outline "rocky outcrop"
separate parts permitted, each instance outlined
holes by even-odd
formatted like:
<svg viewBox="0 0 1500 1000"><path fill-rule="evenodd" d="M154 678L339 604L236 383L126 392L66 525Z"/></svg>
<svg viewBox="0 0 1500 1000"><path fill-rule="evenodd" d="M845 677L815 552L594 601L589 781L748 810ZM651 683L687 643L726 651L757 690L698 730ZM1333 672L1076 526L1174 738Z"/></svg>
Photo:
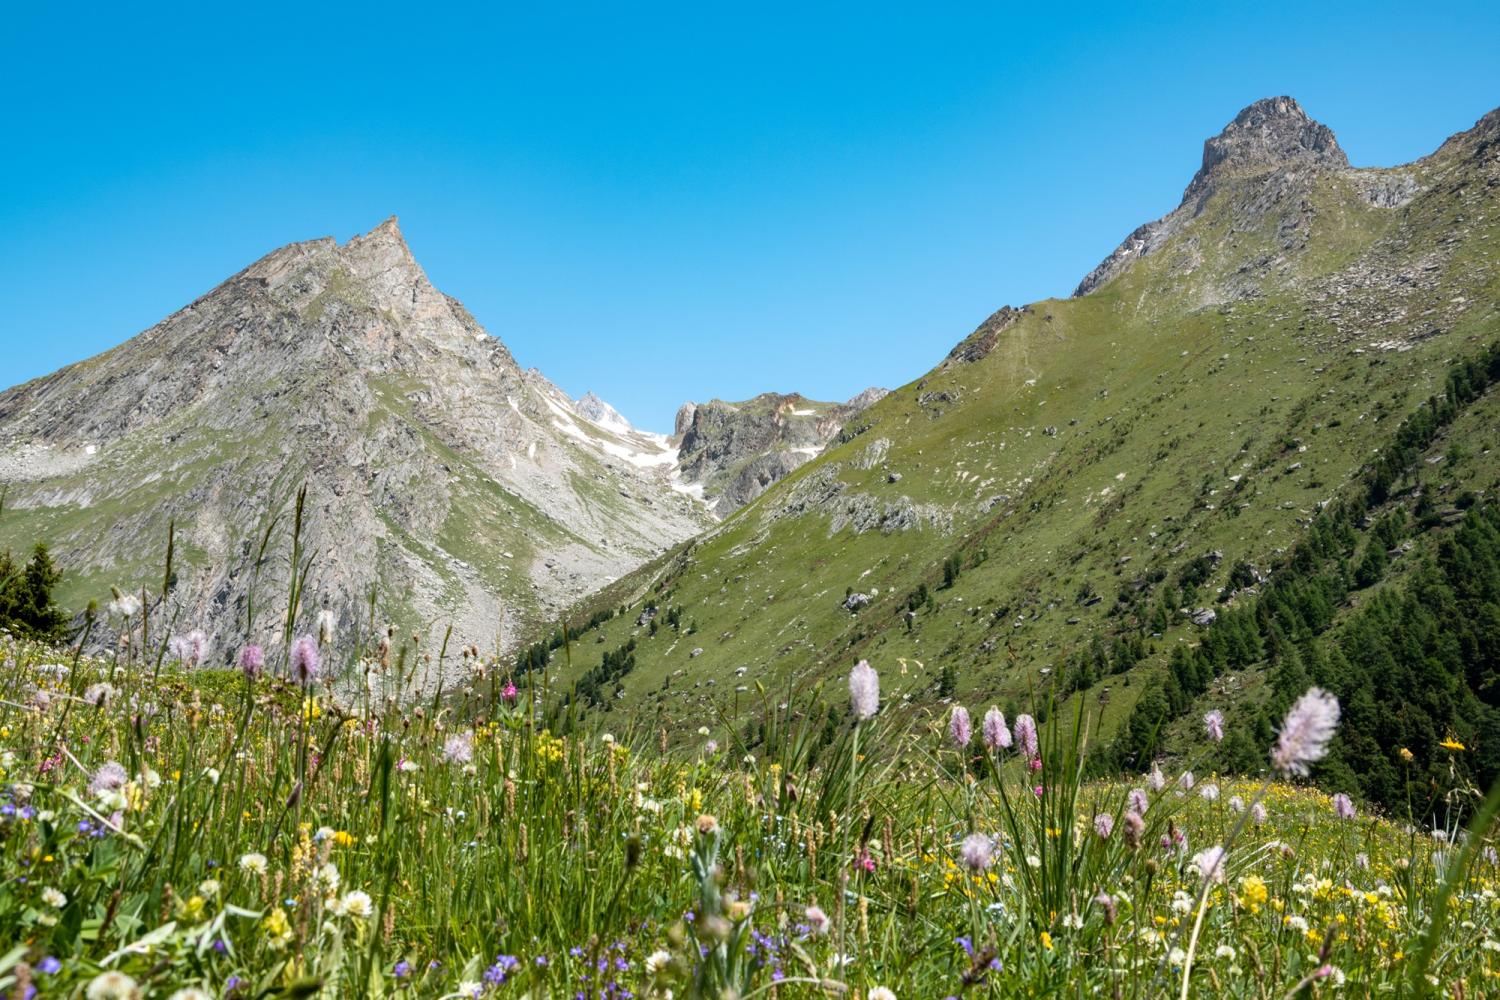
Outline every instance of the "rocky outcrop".
<svg viewBox="0 0 1500 1000"><path fill-rule="evenodd" d="M755 499L767 488L815 457L838 436L846 422L885 396L888 390L870 387L841 405L809 400L797 394L766 393L744 402L732 403L716 400L705 403L686 403L678 412L676 420L679 480L699 487L717 515L724 515Z"/></svg>
<svg viewBox="0 0 1500 1000"><path fill-rule="evenodd" d="M1189 184L1178 207L1168 215L1139 227L1081 281L1073 296L1083 296L1109 282L1136 261L1157 251L1188 222L1202 213L1210 200L1222 191L1237 186L1270 187L1249 206L1263 210L1272 204L1285 204L1292 189L1305 184L1310 176L1321 172L1349 170L1349 164L1331 129L1311 118L1292 97L1263 98L1242 110L1219 134L1205 141L1201 166Z"/></svg>
<svg viewBox="0 0 1500 1000"><path fill-rule="evenodd" d="M947 368L957 364L968 364L981 360L992 352L1002 333L1016 322L1028 310L1004 306L993 313L968 336L953 348L941 367Z"/></svg>
<svg viewBox="0 0 1500 1000"><path fill-rule="evenodd" d="M539 373L521 370L503 343L486 333L460 303L431 286L393 219L341 245L331 238L283 246L121 347L0 394L0 480L8 491L0 546L45 536L67 570L74 603L159 580L167 524L175 524L178 581L169 611L179 626L215 632L222 650L275 631L272 594L284 595L288 554L284 519L260 571L253 622L249 597L259 537L305 482L309 491L304 544L315 556L304 613L328 606L348 629L364 621L372 588L378 587L378 614L408 629L455 626L453 640L503 646L568 604L712 522L701 505L674 489L670 476L677 449L664 437L637 432L597 397L575 403Z"/></svg>

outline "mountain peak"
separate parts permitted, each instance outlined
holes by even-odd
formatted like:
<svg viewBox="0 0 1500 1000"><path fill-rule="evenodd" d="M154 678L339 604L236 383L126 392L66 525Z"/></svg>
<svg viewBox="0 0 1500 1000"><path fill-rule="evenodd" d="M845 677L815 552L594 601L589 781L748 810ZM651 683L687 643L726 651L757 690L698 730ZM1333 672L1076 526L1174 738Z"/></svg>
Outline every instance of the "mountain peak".
<svg viewBox="0 0 1500 1000"><path fill-rule="evenodd" d="M1290 166L1307 166L1316 169L1343 169L1349 166L1347 158L1331 129L1309 116L1295 99L1288 95L1260 99L1241 110L1219 134L1205 141L1202 164L1185 193L1184 202L1210 194L1220 179L1234 174L1263 172Z"/></svg>

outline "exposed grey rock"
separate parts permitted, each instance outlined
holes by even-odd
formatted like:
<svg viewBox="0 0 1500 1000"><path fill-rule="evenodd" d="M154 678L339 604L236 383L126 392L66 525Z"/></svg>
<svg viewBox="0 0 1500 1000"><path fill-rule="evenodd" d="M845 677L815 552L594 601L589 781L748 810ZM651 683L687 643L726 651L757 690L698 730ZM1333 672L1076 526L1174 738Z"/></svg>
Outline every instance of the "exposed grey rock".
<svg viewBox="0 0 1500 1000"><path fill-rule="evenodd" d="M459 302L432 287L393 219L341 245L329 237L279 248L160 323L111 351L0 394L0 478L8 488L7 505L45 515L54 528L50 541L83 599L159 580L168 521L176 523L178 582L171 601L178 627L205 627L225 650L275 631L288 560L285 517L259 578L255 622L244 622L255 551L271 516L307 484L305 546L315 553L305 608L330 607L346 633L362 621L372 585L380 584L379 610L406 629L454 626L453 640L508 647L522 632L712 522L699 504L673 490L669 475L676 451L666 439L596 422L614 412L576 404L537 372L520 370L505 345L484 331Z"/></svg>
<svg viewBox="0 0 1500 1000"><path fill-rule="evenodd" d="M851 612L856 612L871 603L872 599L870 595L862 592L855 592L848 595L842 606L847 610Z"/></svg>

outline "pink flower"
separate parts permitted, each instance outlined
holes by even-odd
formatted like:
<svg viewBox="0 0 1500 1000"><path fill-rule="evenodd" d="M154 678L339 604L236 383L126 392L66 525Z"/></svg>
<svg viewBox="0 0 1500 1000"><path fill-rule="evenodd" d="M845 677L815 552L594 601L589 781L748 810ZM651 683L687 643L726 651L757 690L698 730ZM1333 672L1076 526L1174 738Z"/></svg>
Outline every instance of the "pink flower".
<svg viewBox="0 0 1500 1000"><path fill-rule="evenodd" d="M984 834L972 833L963 840L960 846L960 857L964 865L972 871L982 871L989 868L993 860L993 849L994 845L992 839Z"/></svg>
<svg viewBox="0 0 1500 1000"><path fill-rule="evenodd" d="M1277 744L1270 757L1276 768L1284 773L1305 776L1309 775L1309 765L1323 758L1339 721L1340 711L1337 699L1321 689L1314 687L1301 696L1288 712L1283 723Z"/></svg>
<svg viewBox="0 0 1500 1000"><path fill-rule="evenodd" d="M1114 818L1112 814L1108 813L1098 813L1094 819L1094 827L1096 835L1102 839L1107 839L1111 836L1114 826Z"/></svg>
<svg viewBox="0 0 1500 1000"><path fill-rule="evenodd" d="M1129 810L1142 816L1147 812L1149 805L1149 797L1143 789L1136 788L1129 792L1127 798L1127 805Z"/></svg>
<svg viewBox="0 0 1500 1000"><path fill-rule="evenodd" d="M1194 856L1192 863L1200 875L1206 882L1223 883L1226 879L1225 850L1220 846L1214 846L1205 849Z"/></svg>
<svg viewBox="0 0 1500 1000"><path fill-rule="evenodd" d="M1037 758L1039 753L1039 744L1036 723L1032 716L1028 714L1022 714L1017 717L1014 729L1015 744L1019 753L1028 758Z"/></svg>
<svg viewBox="0 0 1500 1000"><path fill-rule="evenodd" d="M962 750L968 746L972 738L972 727L970 717L966 708L962 706L956 706L951 713L949 724L949 737L955 748Z"/></svg>
<svg viewBox="0 0 1500 1000"><path fill-rule="evenodd" d="M985 745L989 750L1006 749L1012 745L1012 738L1004 715L998 707L991 707L986 713L982 722L982 737Z"/></svg>
<svg viewBox="0 0 1500 1000"><path fill-rule="evenodd" d="M298 683L306 686L316 680L320 665L320 656L316 640L310 635L304 635L294 640L290 652L290 662Z"/></svg>
<svg viewBox="0 0 1500 1000"><path fill-rule="evenodd" d="M806 908L805 914L808 925L814 936L820 936L827 933L831 925L831 920L823 909L816 905L811 905Z"/></svg>
<svg viewBox="0 0 1500 1000"><path fill-rule="evenodd" d="M247 679L253 679L259 676L263 668L264 662L264 653L261 647L255 644L246 644L241 650L238 659L239 666Z"/></svg>
<svg viewBox="0 0 1500 1000"><path fill-rule="evenodd" d="M1224 739L1224 718L1222 712L1218 710L1212 710L1205 714L1203 719L1206 730L1211 740L1217 743Z"/></svg>
<svg viewBox="0 0 1500 1000"><path fill-rule="evenodd" d="M1332 806L1335 814L1339 819L1352 820L1356 815L1356 809L1350 797L1343 793L1336 793L1332 798Z"/></svg>
<svg viewBox="0 0 1500 1000"><path fill-rule="evenodd" d="M201 665L207 660L211 647L211 642L203 631L195 629L183 635L175 636L170 639L168 644L170 653L184 665L195 667Z"/></svg>
<svg viewBox="0 0 1500 1000"><path fill-rule="evenodd" d="M866 660L860 660L852 669L849 676L849 686L852 710L857 721L869 720L877 713L879 706L879 676Z"/></svg>
<svg viewBox="0 0 1500 1000"><path fill-rule="evenodd" d="M1045 787L1043 785L1039 785L1034 787L1034 792L1037 797L1042 797L1045 791Z"/></svg>
<svg viewBox="0 0 1500 1000"><path fill-rule="evenodd" d="M1134 811L1126 813L1122 821L1127 841L1131 847L1139 847L1145 830L1145 822L1142 816Z"/></svg>
<svg viewBox="0 0 1500 1000"><path fill-rule="evenodd" d="M128 775L124 767L116 761L107 761L96 771L91 780L89 788L91 793L96 796L110 792L117 792L124 787L128 780Z"/></svg>
<svg viewBox="0 0 1500 1000"><path fill-rule="evenodd" d="M502 699L508 703L514 704L518 697L518 690L512 682L507 682L501 693Z"/></svg>
<svg viewBox="0 0 1500 1000"><path fill-rule="evenodd" d="M446 762L454 764L466 765L472 762L474 756L473 743L473 734L468 731L451 735L445 741L443 752L443 757Z"/></svg>

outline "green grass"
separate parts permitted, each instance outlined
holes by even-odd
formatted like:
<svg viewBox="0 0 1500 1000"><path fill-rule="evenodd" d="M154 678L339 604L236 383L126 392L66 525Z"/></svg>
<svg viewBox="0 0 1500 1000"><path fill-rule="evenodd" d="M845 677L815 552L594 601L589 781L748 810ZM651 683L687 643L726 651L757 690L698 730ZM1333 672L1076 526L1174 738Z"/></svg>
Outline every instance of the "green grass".
<svg viewBox="0 0 1500 1000"><path fill-rule="evenodd" d="M152 997L191 987L212 996L347 995L617 996L757 997L823 994L924 996L1050 994L1282 996L1309 982L1355 994L1486 993L1500 974L1499 873L1488 837L1459 865L1455 814L1439 814L1438 834L1378 816L1337 819L1328 798L1309 788L1200 774L1188 791L1172 772L1132 833L1124 783L1081 782L1099 718L1060 711L1043 731L1036 773L1010 751L956 750L940 717L914 725L892 710L917 682L884 664L885 710L872 720L795 721L813 693L792 694L789 709L765 708L776 738L755 756L719 721L680 754L659 754L657 733L635 728L557 738L498 697L497 663L479 660L442 711L314 690L222 672L155 671L152 653L59 663L54 651L0 639L0 939L0 990L36 984L46 996L67 996L114 973ZM398 640L395 651L337 644L324 656L349 668L360 655L389 673L423 652ZM1430 965L1416 964L1439 901L1451 906ZM1226 881L1201 879L1202 849L1228 844ZM969 867L961 841L979 832L994 864ZM1464 794L1464 751L1453 751L1453 790ZM122 765L113 788L94 780L110 760ZM1263 825L1239 809L1258 801L1269 810ZM1095 817L1108 813L1116 825L1101 837Z"/></svg>

